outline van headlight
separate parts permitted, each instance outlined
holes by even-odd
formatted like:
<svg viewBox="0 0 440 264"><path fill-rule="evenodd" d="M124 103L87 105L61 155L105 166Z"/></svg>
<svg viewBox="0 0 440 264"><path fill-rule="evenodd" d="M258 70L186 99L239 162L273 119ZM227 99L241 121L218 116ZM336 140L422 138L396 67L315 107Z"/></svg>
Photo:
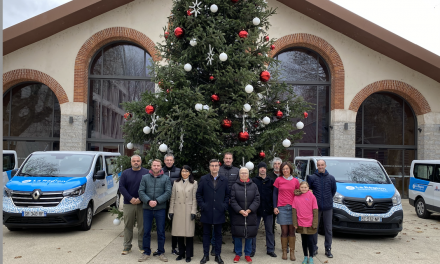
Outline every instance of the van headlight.
<svg viewBox="0 0 440 264"><path fill-rule="evenodd" d="M343 204L343 200L344 196L337 192L336 192L333 198L333 202L341 204Z"/></svg>
<svg viewBox="0 0 440 264"><path fill-rule="evenodd" d="M12 195L12 190L11 190L5 186L4 187L4 196L9 197L13 196Z"/></svg>
<svg viewBox="0 0 440 264"><path fill-rule="evenodd" d="M391 197L394 206L400 205L401 203L401 198L400 194L396 189L395 193L392 198Z"/></svg>
<svg viewBox="0 0 440 264"><path fill-rule="evenodd" d="M64 197L76 197L81 195L84 194L86 188L86 184L82 184L84 185L75 188L64 191L63 194Z"/></svg>

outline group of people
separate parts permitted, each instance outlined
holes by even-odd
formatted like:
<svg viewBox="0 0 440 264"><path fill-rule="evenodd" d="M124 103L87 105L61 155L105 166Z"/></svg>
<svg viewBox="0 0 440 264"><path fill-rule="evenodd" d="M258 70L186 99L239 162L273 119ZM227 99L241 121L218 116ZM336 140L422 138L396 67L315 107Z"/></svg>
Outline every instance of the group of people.
<svg viewBox="0 0 440 264"><path fill-rule="evenodd" d="M221 257L222 243L222 226L226 221L226 211L230 218L231 230L235 256L234 263L239 262L243 254L243 239L245 260L250 263L256 252L256 237L262 219L265 226L267 256L276 257L274 233L275 219L281 228L282 259L287 260L290 247L290 260L296 260L295 255L296 233L301 234L304 257L303 263L313 263L313 258L318 253L317 242L317 230L320 220L324 222L325 236L325 255L331 258L332 222L332 202L336 189L335 178L325 170L325 160L319 160L316 172L301 183L294 175L293 166L288 162L284 162L279 158L275 158L272 162L274 170L268 173L266 163L260 162L258 166L258 176L251 178L247 167L238 168L233 166L233 154L228 152L224 154L223 165L216 158L209 161L209 174L202 176L198 183L194 178L191 167L185 164L181 169L174 166L174 155L166 154L163 167L160 159L153 159L150 170L141 167L141 156L135 155L131 157L132 168L125 170L121 175L119 186L120 192L124 197L124 248L121 255L128 255L132 250L133 228L136 222L138 229L138 247L142 254L138 262L148 261L151 255L151 231L154 218L156 224L158 248L152 255L165 262L169 261L165 256L165 220L167 216L172 222L172 254L178 255L176 260L185 260L190 263L194 250L195 218L200 207L200 221L203 226L203 257L199 264L207 264L210 255L215 257L215 263L224 264Z"/></svg>

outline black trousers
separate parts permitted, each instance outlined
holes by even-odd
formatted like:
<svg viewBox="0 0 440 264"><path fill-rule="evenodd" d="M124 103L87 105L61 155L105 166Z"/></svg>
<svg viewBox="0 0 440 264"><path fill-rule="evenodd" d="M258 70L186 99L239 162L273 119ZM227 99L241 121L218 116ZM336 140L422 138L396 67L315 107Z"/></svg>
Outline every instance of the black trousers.
<svg viewBox="0 0 440 264"><path fill-rule="evenodd" d="M301 234L302 244L302 245L304 256L308 256L313 257L314 245L313 239L313 235L311 235Z"/></svg>
<svg viewBox="0 0 440 264"><path fill-rule="evenodd" d="M172 250L173 250L178 247L178 237L172 236Z"/></svg>
<svg viewBox="0 0 440 264"><path fill-rule="evenodd" d="M203 223L203 246L204 256L209 256L209 252L211 239L212 228L212 226L214 230L215 244L215 251L216 255L220 255L221 254L222 240L222 224L209 224Z"/></svg>
<svg viewBox="0 0 440 264"><path fill-rule="evenodd" d="M179 251L179 256L184 257L193 257L194 246L193 241L193 237L176 237L178 245ZM186 245L185 242L185 238L186 240Z"/></svg>

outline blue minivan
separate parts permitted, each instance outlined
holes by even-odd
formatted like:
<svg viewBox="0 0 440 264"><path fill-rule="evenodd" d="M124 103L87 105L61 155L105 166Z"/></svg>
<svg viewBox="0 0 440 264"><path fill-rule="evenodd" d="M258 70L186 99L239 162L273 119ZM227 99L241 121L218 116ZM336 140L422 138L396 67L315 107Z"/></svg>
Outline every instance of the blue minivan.
<svg viewBox="0 0 440 264"><path fill-rule="evenodd" d="M337 186L337 191L333 199L333 230L342 233L351 233L371 235L388 235L394 237L402 230L403 220L403 211L401 201L401 196L383 167L377 160L360 158L328 157L309 156L305 157L297 156L294 161L297 173L300 180L306 180L308 175L312 174L316 171L317 165L317 161L321 159L326 162L326 170L335 177Z"/></svg>
<svg viewBox="0 0 440 264"><path fill-rule="evenodd" d="M93 216L110 206L119 206L118 182L114 179L113 172L115 168L115 160L120 153L81 151L47 151L43 152L35 152L29 155L18 170L13 170L11 180L5 185L3 195L3 223L11 232L24 228L44 228L74 226L80 226L80 229L85 231L91 228Z"/></svg>

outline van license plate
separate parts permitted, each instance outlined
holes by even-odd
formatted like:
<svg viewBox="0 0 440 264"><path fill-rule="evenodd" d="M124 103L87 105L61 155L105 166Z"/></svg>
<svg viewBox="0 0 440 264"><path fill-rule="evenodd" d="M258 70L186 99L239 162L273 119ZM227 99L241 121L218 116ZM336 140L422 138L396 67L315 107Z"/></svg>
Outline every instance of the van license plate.
<svg viewBox="0 0 440 264"><path fill-rule="evenodd" d="M22 213L22 217L46 217L46 212L31 212L23 211Z"/></svg>
<svg viewBox="0 0 440 264"><path fill-rule="evenodd" d="M359 219L359 221L377 222L382 222L382 217L374 216L360 216Z"/></svg>

